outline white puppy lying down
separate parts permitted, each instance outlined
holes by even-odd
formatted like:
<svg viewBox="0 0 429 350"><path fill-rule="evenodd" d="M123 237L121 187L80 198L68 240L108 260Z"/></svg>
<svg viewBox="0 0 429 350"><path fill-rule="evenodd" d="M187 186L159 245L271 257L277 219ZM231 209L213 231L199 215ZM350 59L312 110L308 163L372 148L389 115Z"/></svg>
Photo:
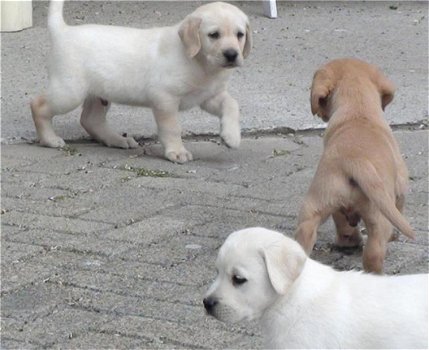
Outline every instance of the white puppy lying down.
<svg viewBox="0 0 429 350"><path fill-rule="evenodd" d="M66 143L56 135L51 122L55 115L67 113L83 104L81 124L90 135L107 146L125 148L133 148L139 146L132 137L123 137L109 128L106 121L106 115L111 102L151 107L158 127L158 134L165 151L165 157L174 162L185 162L192 159L192 155L184 148L181 138L181 128L177 121L178 111L197 106L219 117L221 122L220 136L229 147L238 147L240 143L239 108L237 102L227 93L227 82L233 68L241 65L251 50L251 33L247 16L235 6L225 3L212 3L201 6L175 26L146 29L96 25L66 26L62 16L63 1L51 1L49 10L48 25L51 37L51 51L49 63L49 84L46 93L34 99L30 104L40 144L50 147L62 147Z"/></svg>
<svg viewBox="0 0 429 350"><path fill-rule="evenodd" d="M220 249L216 264L218 275L204 299L204 305L208 313L222 321L237 322L246 319L260 319L266 341L266 348L428 348L428 274L396 276L379 276L354 271L338 272L307 257L304 251L298 243L280 233L261 228L249 228L231 234Z"/></svg>

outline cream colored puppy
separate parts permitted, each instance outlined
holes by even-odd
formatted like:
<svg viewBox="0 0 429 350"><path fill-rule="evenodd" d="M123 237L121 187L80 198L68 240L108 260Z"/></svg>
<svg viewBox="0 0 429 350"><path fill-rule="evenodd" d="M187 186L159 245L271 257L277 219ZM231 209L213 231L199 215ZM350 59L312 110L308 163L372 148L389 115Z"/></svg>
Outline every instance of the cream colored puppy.
<svg viewBox="0 0 429 350"><path fill-rule="evenodd" d="M247 16L235 6L220 2L203 5L176 25L162 28L144 29L96 25L69 26L65 24L62 13L63 1L51 1L49 10L48 25L51 36L52 51L49 62L49 85L46 93L34 99L30 104L40 144L50 147L62 147L65 143L54 131L51 121L55 115L67 113L84 103L80 123L92 137L110 147L133 148L139 146L132 137L124 137L109 128L106 121L106 114L111 103L144 106L152 109L158 128L158 134L165 151L165 157L174 162L185 162L192 159L191 153L186 150L181 139L181 129L177 119L179 111L198 106L220 118L220 134L227 146L235 148L240 145L239 106L227 91L227 82L233 67L241 66L251 49L251 33Z"/></svg>
<svg viewBox="0 0 429 350"><path fill-rule="evenodd" d="M203 305L209 314L224 322L238 322L244 320L260 319L265 340L265 348L350 348L357 349L428 348L428 274L396 276L382 276L362 273L356 271L338 272L307 257L302 247L296 242L280 233L262 228L249 228L231 234L220 249L216 263L218 275L206 295Z"/></svg>

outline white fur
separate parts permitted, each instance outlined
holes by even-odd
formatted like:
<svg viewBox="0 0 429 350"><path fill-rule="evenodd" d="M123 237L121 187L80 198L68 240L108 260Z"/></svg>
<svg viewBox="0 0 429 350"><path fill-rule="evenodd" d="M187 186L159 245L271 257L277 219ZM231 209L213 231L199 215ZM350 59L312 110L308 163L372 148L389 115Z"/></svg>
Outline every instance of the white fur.
<svg viewBox="0 0 429 350"><path fill-rule="evenodd" d="M105 117L111 102L152 108L158 127L159 138L165 149L165 156L172 161L183 162L192 159L192 155L184 148L181 138L181 128L177 121L178 111L198 106L221 118L221 136L229 147L238 147L240 143L239 111L237 102L227 93L226 85L232 68L241 65L250 50L251 38L247 16L236 7L225 3L211 3L200 7L181 22L174 26L148 29L138 29L122 27L94 25L66 26L62 16L63 1L51 1L48 22L52 45L49 63L49 85L46 93L31 102L33 117L41 144L51 147L61 147L65 142L55 134L50 121L54 115L67 113L84 103L81 124L92 137L109 146L126 148L138 146L134 139L120 136L108 127ZM235 49L238 55L235 61L229 64L224 54L227 49ZM209 38L209 34L216 31L220 33L219 39ZM241 39L236 36L238 32L245 34Z"/></svg>
<svg viewBox="0 0 429 350"><path fill-rule="evenodd" d="M236 322L246 319L259 319L266 341L266 348L428 348L428 275L380 276L353 271L345 272L338 272L307 257L298 243L280 233L261 228L251 228L232 233L221 248L216 265L219 274L206 295L206 301L211 298L218 301L211 314L222 321ZM231 281L233 273L247 279L246 283L235 287Z"/></svg>

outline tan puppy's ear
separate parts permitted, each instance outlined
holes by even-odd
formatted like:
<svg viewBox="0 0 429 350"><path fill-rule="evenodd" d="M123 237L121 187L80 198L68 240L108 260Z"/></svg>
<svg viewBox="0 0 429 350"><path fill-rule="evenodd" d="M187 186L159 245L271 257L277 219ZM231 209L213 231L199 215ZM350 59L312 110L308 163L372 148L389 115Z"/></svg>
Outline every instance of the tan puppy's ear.
<svg viewBox="0 0 429 350"><path fill-rule="evenodd" d="M316 71L315 76L314 74L311 90L311 96L310 100L311 104L311 110L313 115L317 115L326 121L329 119L328 110L328 100L333 90L334 86L334 82L331 73L327 69L323 68Z"/></svg>
<svg viewBox="0 0 429 350"><path fill-rule="evenodd" d="M289 288L301 273L307 257L304 251L298 243L292 240L284 239L280 241L264 248L262 252L269 278L274 289L278 294L282 295L286 294Z"/></svg>
<svg viewBox="0 0 429 350"><path fill-rule="evenodd" d="M376 84L381 96L381 102L383 111L384 111L386 106L393 100L395 91L396 90L395 86L382 72L378 71L377 70L376 80Z"/></svg>
<svg viewBox="0 0 429 350"><path fill-rule="evenodd" d="M249 24L247 21L246 25L246 29L245 44L243 50L243 57L246 58L247 58L251 50L252 46L252 42L253 42L251 29Z"/></svg>
<svg viewBox="0 0 429 350"><path fill-rule="evenodd" d="M199 29L202 19L196 17L188 16L183 22L180 26L178 33L183 44L185 46L186 54L191 58L195 57L201 49L201 43L199 33Z"/></svg>

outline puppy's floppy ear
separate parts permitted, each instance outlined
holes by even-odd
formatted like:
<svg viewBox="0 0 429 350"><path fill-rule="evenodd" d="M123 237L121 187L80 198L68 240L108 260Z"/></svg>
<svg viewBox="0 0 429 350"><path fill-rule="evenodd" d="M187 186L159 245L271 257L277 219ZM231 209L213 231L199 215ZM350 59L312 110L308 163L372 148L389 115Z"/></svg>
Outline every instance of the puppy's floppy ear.
<svg viewBox="0 0 429 350"><path fill-rule="evenodd" d="M251 50L252 46L253 39L252 38L252 34L250 26L250 25L247 21L246 25L246 29L245 44L243 50L243 57L246 58L247 58Z"/></svg>
<svg viewBox="0 0 429 350"><path fill-rule="evenodd" d="M395 91L396 90L395 86L381 71L377 70L375 82L378 89L380 93L381 98L381 102L383 111L384 111L385 107L393 100Z"/></svg>
<svg viewBox="0 0 429 350"><path fill-rule="evenodd" d="M307 257L304 251L298 243L290 239L286 239L286 238L264 248L262 252L269 278L274 289L278 294L283 295L287 293L287 291L302 271Z"/></svg>
<svg viewBox="0 0 429 350"><path fill-rule="evenodd" d="M323 119L328 118L328 100L334 88L334 82L332 72L325 68L320 68L314 75L311 90L311 96L310 100L311 104L311 110L313 115L317 115Z"/></svg>
<svg viewBox="0 0 429 350"><path fill-rule="evenodd" d="M186 53L188 57L192 58L197 55L201 48L201 43L199 34L199 30L202 19L197 17L189 16L181 23L178 33L182 42L185 47Z"/></svg>

